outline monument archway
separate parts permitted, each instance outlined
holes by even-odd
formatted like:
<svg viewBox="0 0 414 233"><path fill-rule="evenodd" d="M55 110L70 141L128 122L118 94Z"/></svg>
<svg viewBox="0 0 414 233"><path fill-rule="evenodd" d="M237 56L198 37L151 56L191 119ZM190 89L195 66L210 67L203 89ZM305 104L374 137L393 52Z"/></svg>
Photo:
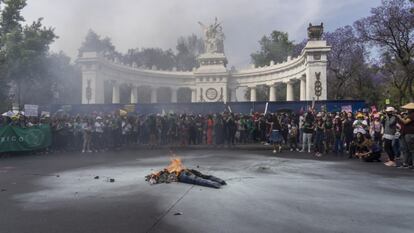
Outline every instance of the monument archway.
<svg viewBox="0 0 414 233"><path fill-rule="evenodd" d="M82 71L82 104L106 103L110 99L115 103L120 103L120 86L125 84L129 87L129 103L156 103L160 100L158 92L160 88L169 87L170 102L174 103L185 100L177 95L187 89L191 102L221 102L236 101L235 94L237 88L248 87L250 92L249 101L257 101L257 86L265 84L268 88L268 101L276 101L283 96L286 101L300 100L305 101L327 99L327 56L330 48L322 37L323 29L323 24L314 26L310 24L308 28L308 43L297 58L288 57L286 61L281 63L270 62L267 66L240 70L234 69L227 69L227 59L224 52L224 35L221 24L216 21L208 26L201 23L206 51L198 57L199 67L190 72L186 71L151 69L138 68L134 65L121 64L118 60L112 60L97 52L82 52L77 62L80 66ZM277 88L278 85L285 85L283 89ZM113 98L109 97L109 89ZM168 96L163 99L167 100Z"/></svg>

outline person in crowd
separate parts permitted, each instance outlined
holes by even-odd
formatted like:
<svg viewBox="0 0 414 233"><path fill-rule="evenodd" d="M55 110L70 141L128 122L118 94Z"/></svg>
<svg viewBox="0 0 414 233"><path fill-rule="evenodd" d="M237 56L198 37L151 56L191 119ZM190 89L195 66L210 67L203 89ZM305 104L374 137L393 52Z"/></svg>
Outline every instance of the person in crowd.
<svg viewBox="0 0 414 233"><path fill-rule="evenodd" d="M270 136L269 141L272 143L273 147L273 153L277 153L277 151L280 153L282 149L283 136L281 134L281 126L278 118L275 114L270 117L270 121L266 122L270 125Z"/></svg>
<svg viewBox="0 0 414 233"><path fill-rule="evenodd" d="M354 130L353 129L354 138L356 138L356 134L359 133L363 134L365 136L367 133L368 126L368 122L365 119L365 117L363 113L359 112L356 116L356 120L353 122L352 126Z"/></svg>
<svg viewBox="0 0 414 233"><path fill-rule="evenodd" d="M92 121L85 117L82 124L83 138L83 146L82 153L88 152L92 152L91 147L91 141L93 129L92 125Z"/></svg>
<svg viewBox="0 0 414 233"><path fill-rule="evenodd" d="M207 117L207 130L206 134L207 140L207 145L212 145L213 143L213 134L214 126L214 122L213 118L211 114L210 113Z"/></svg>
<svg viewBox="0 0 414 233"><path fill-rule="evenodd" d="M358 132L356 136L356 140L355 156L360 159L366 162L380 162L381 152L380 147L370 139L365 137L362 133Z"/></svg>
<svg viewBox="0 0 414 233"><path fill-rule="evenodd" d="M104 126L103 119L101 116L97 116L94 124L93 139L93 143L95 151L96 152L103 151L104 149Z"/></svg>
<svg viewBox="0 0 414 233"><path fill-rule="evenodd" d="M321 157L324 150L323 146L324 142L325 123L324 123L321 112L320 114L319 112L316 117L315 128L315 156L317 157Z"/></svg>
<svg viewBox="0 0 414 233"><path fill-rule="evenodd" d="M335 145L334 150L335 154L342 154L343 152L343 123L340 116L338 115L336 116L335 116L333 124L334 143Z"/></svg>
<svg viewBox="0 0 414 233"><path fill-rule="evenodd" d="M353 128L353 121L354 123L353 115L351 112L347 112L349 113L343 114L342 123L343 121L343 135L344 141L346 146L345 147L347 153L350 153L350 147L352 143L354 134L353 133L354 129Z"/></svg>
<svg viewBox="0 0 414 233"><path fill-rule="evenodd" d="M313 114L311 110L308 110L307 114L306 112L305 120L303 126L303 133L302 148L301 152L305 152L306 150L305 146L307 145L307 149L308 153L311 153L312 136L313 136L315 123Z"/></svg>
<svg viewBox="0 0 414 233"><path fill-rule="evenodd" d="M303 127L305 119L304 116L303 112L299 117L298 121L299 133L298 138L299 136L299 144L302 144L303 136L303 131L304 127Z"/></svg>
<svg viewBox="0 0 414 233"><path fill-rule="evenodd" d="M388 156L388 161L384 164L387 166L396 166L395 159L395 154L394 150L392 146L392 143L395 138L396 131L397 127L397 118L395 113L395 109L392 107L387 107L385 111L384 126L384 133L383 137L384 143L384 149Z"/></svg>
<svg viewBox="0 0 414 233"><path fill-rule="evenodd" d="M78 151L82 150L82 139L83 135L82 128L82 124L81 119L79 115L77 115L74 122L73 127L73 134L74 144L73 142L74 148L72 148L76 151Z"/></svg>
<svg viewBox="0 0 414 233"><path fill-rule="evenodd" d="M384 129L382 124L380 120L380 116L379 113L375 113L373 116L373 120L371 123L370 128L369 132L370 131L371 138L373 139L374 143L376 143L379 145L383 144L382 143L382 137Z"/></svg>
<svg viewBox="0 0 414 233"><path fill-rule="evenodd" d="M324 142L325 148L325 153L328 154L331 150L334 143L334 138L333 121L332 114L328 114L326 117L326 119L324 121L324 130L325 144Z"/></svg>
<svg viewBox="0 0 414 233"><path fill-rule="evenodd" d="M288 124L288 137L290 150L291 152L295 151L299 151L298 146L298 139L299 129L297 125L294 120L295 119L292 119L290 124Z"/></svg>
<svg viewBox="0 0 414 233"><path fill-rule="evenodd" d="M407 113L401 115L397 115L398 120L400 123L402 127L401 134L401 141L403 149L403 163L402 167L405 168L413 168L413 160L412 156L414 152L414 103L409 103L401 107L408 112L405 112Z"/></svg>

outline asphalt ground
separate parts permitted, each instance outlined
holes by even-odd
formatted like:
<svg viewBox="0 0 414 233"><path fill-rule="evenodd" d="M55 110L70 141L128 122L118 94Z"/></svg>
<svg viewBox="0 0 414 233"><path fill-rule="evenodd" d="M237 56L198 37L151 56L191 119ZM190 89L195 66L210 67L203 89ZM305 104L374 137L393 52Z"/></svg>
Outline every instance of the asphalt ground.
<svg viewBox="0 0 414 233"><path fill-rule="evenodd" d="M224 179L229 185L216 189L179 183L151 185L144 180L144 176L169 164L169 149L152 150L138 149L112 152L84 154L78 153L57 153L45 155L23 155L0 158L0 233L66 233L183 232L234 233L299 232L363 232L414 233L414 170L387 167L380 163L367 163L333 155L316 158L307 153L287 152L273 155L269 147L236 149L179 149L174 152L183 159L184 165Z"/></svg>

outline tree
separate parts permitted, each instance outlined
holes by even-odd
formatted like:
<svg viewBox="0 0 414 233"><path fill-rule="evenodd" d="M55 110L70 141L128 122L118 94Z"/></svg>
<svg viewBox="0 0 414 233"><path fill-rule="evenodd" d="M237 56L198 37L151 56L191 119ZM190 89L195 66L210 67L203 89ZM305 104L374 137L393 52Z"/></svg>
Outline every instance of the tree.
<svg viewBox="0 0 414 233"><path fill-rule="evenodd" d="M394 97L393 99L397 99L399 105L403 105L403 100L407 99L407 92L402 91L404 88L406 77L405 73L404 73L400 63L398 63L394 57L389 53L386 52L381 55L381 66L380 71L382 76L381 77L382 81L384 81L387 86L386 90L387 94L386 98L391 99L389 98Z"/></svg>
<svg viewBox="0 0 414 233"><path fill-rule="evenodd" d="M29 25L22 26L24 19L19 12L26 6L26 0L8 0L4 2L5 6L1 12L0 28L1 46L1 71L4 76L2 81L6 83L10 83L15 87L15 91L17 98L19 104L26 100L25 96L33 90L36 82L41 83L43 78L44 68L43 63L49 49L49 45L57 38L52 28L47 28L42 25L41 18Z"/></svg>
<svg viewBox="0 0 414 233"><path fill-rule="evenodd" d="M414 16L411 12L412 6L407 0L383 0L382 5L371 10L371 16L362 19L355 22L354 25L359 35L362 40L368 42L372 45L379 47L382 51L390 54L400 66L404 74L399 90L404 93L413 101L414 99L414 89L413 85L414 77L413 57L414 49L413 41L414 31Z"/></svg>
<svg viewBox="0 0 414 233"><path fill-rule="evenodd" d="M106 57L110 59L120 58L123 56L118 52L116 51L115 47L112 43L110 38L106 37L102 39L101 38L97 33L90 29L87 34L84 41L81 46L79 50L79 56L84 52L92 52L90 51L101 53Z"/></svg>
<svg viewBox="0 0 414 233"><path fill-rule="evenodd" d="M80 70L76 66L71 63L71 59L66 55L62 52L57 53L53 53L48 56L45 63L47 73L44 75L48 78L44 85L47 83L49 87L47 90L51 90L52 98L53 99L49 99L49 103L51 102L55 103L72 104L81 103L82 90L81 83L82 83Z"/></svg>
<svg viewBox="0 0 414 233"><path fill-rule="evenodd" d="M298 44L295 44L294 41L290 41L288 37L288 33L278 31L274 30L269 36L264 35L260 41L259 40L260 47L259 51L251 54L252 61L255 66L258 67L269 65L272 60L276 63L280 63L286 61L288 56L296 56L300 55L301 51L305 47L307 40L305 40ZM269 87L262 85L257 87L256 95L258 101L265 101L269 99ZM285 97L283 93L286 93L286 85L278 85L276 91L278 100L283 100ZM245 94L245 98L248 99L250 98L250 92L248 89Z"/></svg>
<svg viewBox="0 0 414 233"><path fill-rule="evenodd" d="M142 66L151 69L154 65L158 69L167 70L172 69L175 65L175 57L174 52L170 49L165 51L159 48L144 48L142 49L129 49L127 53L123 56L122 61L127 64L131 64L135 63L138 66Z"/></svg>
<svg viewBox="0 0 414 233"><path fill-rule="evenodd" d="M187 70L187 71L191 70L195 67L198 67L197 57L204 51L204 43L202 39L203 38L199 38L194 34L190 35L192 36L178 38L177 43L176 50L177 48L177 54L175 57L176 66L178 70Z"/></svg>
<svg viewBox="0 0 414 233"><path fill-rule="evenodd" d="M350 25L336 29L333 33L328 32L324 35L327 42L332 48L328 56L328 67L327 65L328 73L328 99L343 99L347 97L355 96L355 92L350 89L352 83L358 79L358 77L362 75L362 70L366 67L365 61L366 51L364 46L355 35L353 28Z"/></svg>
<svg viewBox="0 0 414 233"><path fill-rule="evenodd" d="M263 36L259 42L260 46L260 50L255 53L251 54L252 62L257 66L262 66L269 65L270 61L274 61L276 63L285 61L288 56L291 55L294 45L293 41L290 41L287 33L278 31L273 31L270 36Z"/></svg>

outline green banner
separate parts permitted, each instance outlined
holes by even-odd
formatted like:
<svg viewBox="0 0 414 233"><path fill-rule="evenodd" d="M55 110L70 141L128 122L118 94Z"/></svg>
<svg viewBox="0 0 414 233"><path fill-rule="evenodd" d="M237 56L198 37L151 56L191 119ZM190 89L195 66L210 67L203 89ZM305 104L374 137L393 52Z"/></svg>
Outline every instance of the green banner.
<svg viewBox="0 0 414 233"><path fill-rule="evenodd" d="M25 151L30 151L45 148L51 145L52 140L50 126L48 125L41 125L28 128L22 128L14 126L10 126L0 127L0 152Z"/></svg>

